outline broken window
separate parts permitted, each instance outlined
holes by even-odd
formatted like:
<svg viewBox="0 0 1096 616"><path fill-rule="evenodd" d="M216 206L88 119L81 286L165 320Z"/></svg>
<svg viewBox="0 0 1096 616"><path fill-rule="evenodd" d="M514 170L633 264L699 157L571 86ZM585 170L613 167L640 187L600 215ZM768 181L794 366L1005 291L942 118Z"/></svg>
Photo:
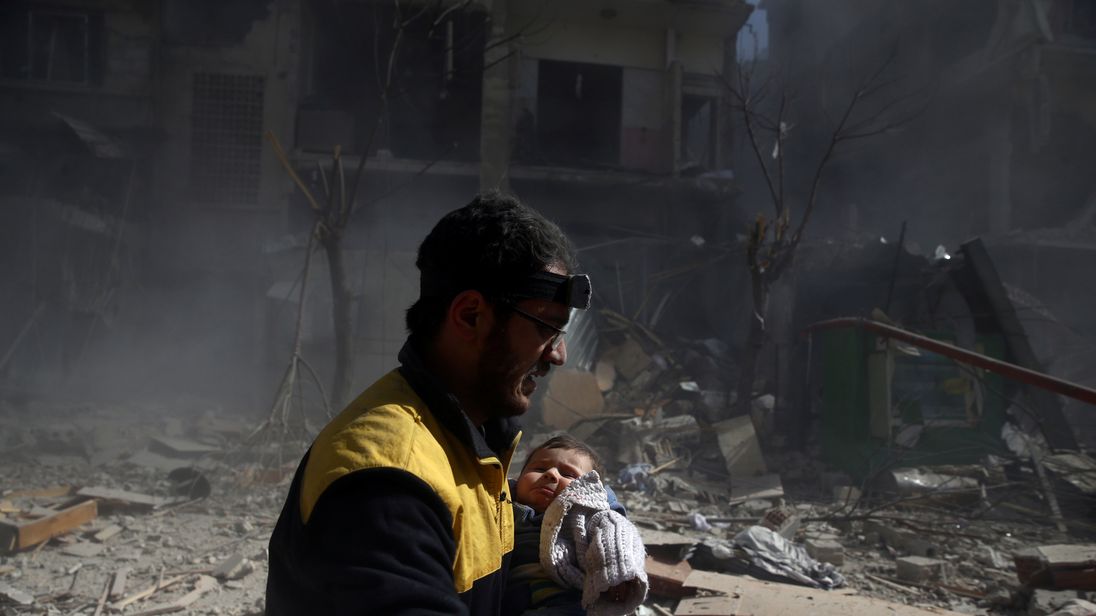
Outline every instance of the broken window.
<svg viewBox="0 0 1096 616"><path fill-rule="evenodd" d="M538 69L537 100L537 139L541 156L548 161L571 165L619 165L620 159L621 113L623 70L619 67L558 61L540 60Z"/></svg>
<svg viewBox="0 0 1096 616"><path fill-rule="evenodd" d="M210 204L254 204L258 202L263 118L263 97L265 80L263 76L208 73L198 73L194 75L191 137L191 184L193 197L200 202Z"/></svg>
<svg viewBox="0 0 1096 616"><path fill-rule="evenodd" d="M368 146L372 155L381 149L398 158L429 160L478 160L485 47L488 33L488 14L478 7L440 4L425 6L378 3L312 3L312 48L306 50L310 57L310 93L301 103L297 141L311 150L329 152L341 133L343 152L359 153Z"/></svg>
<svg viewBox="0 0 1096 616"><path fill-rule="evenodd" d="M697 167L709 170L716 168L717 121L717 99L709 96L682 95L681 132L679 159L682 169Z"/></svg>
<svg viewBox="0 0 1096 616"><path fill-rule="evenodd" d="M0 74L3 78L77 84L90 84L98 81L102 26L102 16L96 13L56 9L31 9L14 5L0 10Z"/></svg>

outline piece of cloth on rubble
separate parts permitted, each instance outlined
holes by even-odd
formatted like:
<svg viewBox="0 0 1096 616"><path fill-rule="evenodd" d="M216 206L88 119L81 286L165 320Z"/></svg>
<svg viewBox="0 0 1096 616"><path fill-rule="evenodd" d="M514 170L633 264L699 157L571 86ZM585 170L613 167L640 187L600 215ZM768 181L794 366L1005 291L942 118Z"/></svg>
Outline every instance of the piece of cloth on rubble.
<svg viewBox="0 0 1096 616"><path fill-rule="evenodd" d="M749 556L753 565L771 574L808 586L825 589L839 588L845 585L845 579L832 564L820 562L810 557L804 547L794 543L768 528L760 526L751 526L734 537L734 546L746 552Z"/></svg>
<svg viewBox="0 0 1096 616"><path fill-rule="evenodd" d="M540 553L541 565L551 578L561 585L582 589L582 605L590 616L621 616L632 613L646 598L648 581L644 566L646 554L638 529L622 515L610 509L606 492L596 471L591 471L568 485L546 509L542 523ZM611 588L625 584L626 591L622 600L613 601L603 594Z"/></svg>

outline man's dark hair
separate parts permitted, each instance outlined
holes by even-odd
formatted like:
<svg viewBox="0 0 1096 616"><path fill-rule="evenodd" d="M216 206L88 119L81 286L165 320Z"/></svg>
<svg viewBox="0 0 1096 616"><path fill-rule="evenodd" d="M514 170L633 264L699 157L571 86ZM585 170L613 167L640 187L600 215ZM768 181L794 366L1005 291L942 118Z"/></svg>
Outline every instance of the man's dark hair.
<svg viewBox="0 0 1096 616"><path fill-rule="evenodd" d="M419 298L406 312L406 325L411 335L429 342L436 337L451 302L462 291L473 289L488 293L491 288L522 279L555 264L561 264L570 274L577 267L572 247L560 229L533 209L523 204L514 196L493 191L479 195L467 205L448 214L441 219L420 245L416 265L424 282Z"/></svg>
<svg viewBox="0 0 1096 616"><path fill-rule="evenodd" d="M549 439L538 446L532 449L522 465L521 470L524 471L526 467L537 452L546 449L561 449L580 452L591 460L593 469L604 477L605 471L600 457L595 450L582 441L566 433L562 433Z"/></svg>

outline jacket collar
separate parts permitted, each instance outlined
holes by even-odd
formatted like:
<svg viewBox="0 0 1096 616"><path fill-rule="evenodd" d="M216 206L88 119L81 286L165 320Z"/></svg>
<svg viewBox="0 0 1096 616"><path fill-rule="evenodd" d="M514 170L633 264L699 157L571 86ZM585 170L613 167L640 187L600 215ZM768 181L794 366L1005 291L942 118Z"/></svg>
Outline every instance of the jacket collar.
<svg viewBox="0 0 1096 616"><path fill-rule="evenodd" d="M399 371L404 378L426 403L430 411L439 422L469 448L482 461L493 457L503 461L508 460L507 452L511 449L519 432L520 426L515 418L499 418L488 420L482 430L473 424L464 411L456 397L447 391L436 376L428 370L413 338L408 338L399 353L398 359L401 364Z"/></svg>

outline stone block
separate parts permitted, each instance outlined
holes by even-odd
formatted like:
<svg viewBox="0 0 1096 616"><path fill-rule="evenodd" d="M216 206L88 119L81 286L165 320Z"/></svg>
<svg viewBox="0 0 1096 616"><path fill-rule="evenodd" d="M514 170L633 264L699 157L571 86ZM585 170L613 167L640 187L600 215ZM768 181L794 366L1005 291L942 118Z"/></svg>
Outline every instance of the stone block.
<svg viewBox="0 0 1096 616"><path fill-rule="evenodd" d="M844 549L843 545L833 539L812 538L806 540L804 544L809 555L816 560L838 566L844 565Z"/></svg>
<svg viewBox="0 0 1096 616"><path fill-rule="evenodd" d="M946 579L946 561L918 556L909 556L896 559L896 574L899 579L917 584L921 584L929 581Z"/></svg>

